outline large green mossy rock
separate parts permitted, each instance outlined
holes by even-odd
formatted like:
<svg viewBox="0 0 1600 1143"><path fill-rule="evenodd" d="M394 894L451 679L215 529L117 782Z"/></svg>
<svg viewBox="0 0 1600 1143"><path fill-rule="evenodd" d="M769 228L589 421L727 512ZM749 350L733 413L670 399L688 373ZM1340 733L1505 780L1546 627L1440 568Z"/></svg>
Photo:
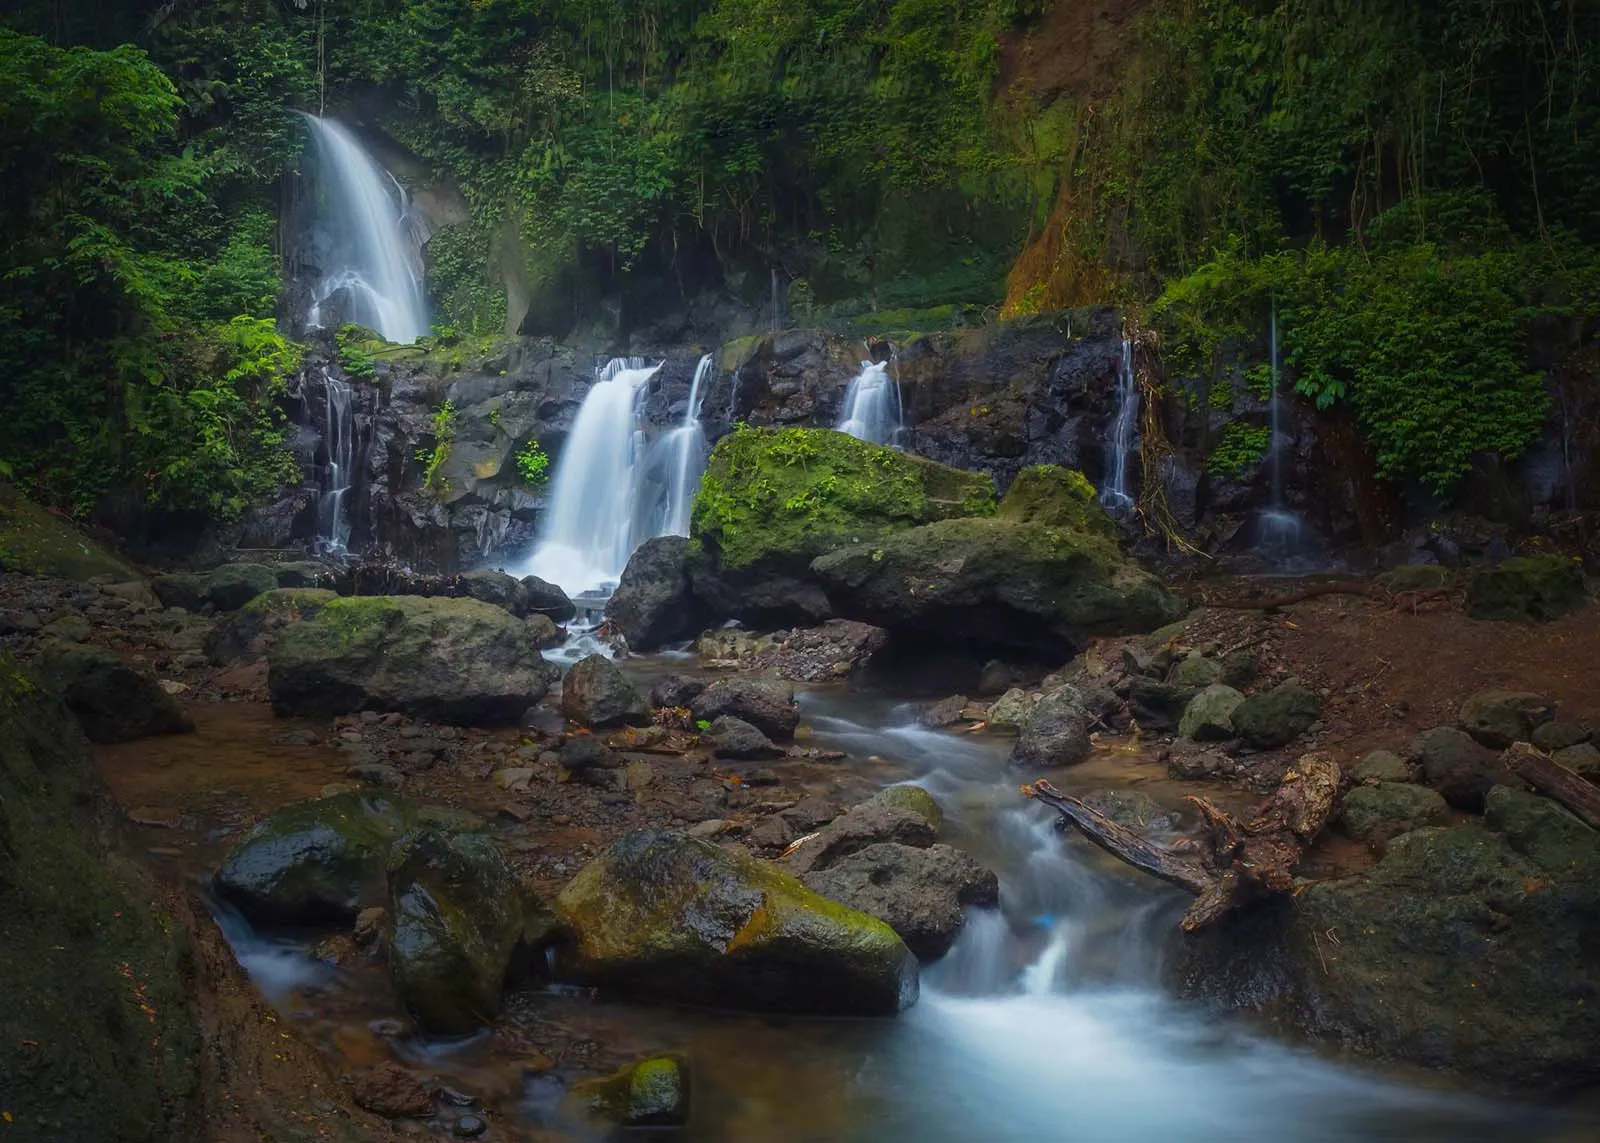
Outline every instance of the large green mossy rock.
<svg viewBox="0 0 1600 1143"><path fill-rule="evenodd" d="M33 662L33 670L41 683L63 698L93 742L116 743L149 736L193 731L194 725L148 669L129 662L107 648L52 640L46 642Z"/></svg>
<svg viewBox="0 0 1600 1143"><path fill-rule="evenodd" d="M87 745L66 709L34 685L9 656L0 655L0 1045L0 1138L18 1143L94 1140L109 1143L162 1143L199 1134L189 1117L197 1090L199 1042L185 995L179 944L171 921L152 910L150 889L113 853L107 819L95 811L105 805L91 776Z"/></svg>
<svg viewBox="0 0 1600 1143"><path fill-rule="evenodd" d="M505 610L478 600L412 596L340 598L329 602L310 616L285 628L268 656L268 685L274 709L283 714L325 717L362 709L397 711L421 718L471 725L514 725L526 709L544 696L560 673L542 658L526 625Z"/></svg>
<svg viewBox="0 0 1600 1143"><path fill-rule="evenodd" d="M73 526L28 500L9 485L0 482L0 570L82 581L109 575L119 582L140 580L140 576L127 562L87 538Z"/></svg>
<svg viewBox="0 0 1600 1143"><path fill-rule="evenodd" d="M1478 619L1537 621L1554 619L1579 607L1587 596L1582 566L1576 561L1557 554L1509 558L1495 567L1476 570L1469 581L1466 598L1466 608L1469 615Z"/></svg>
<svg viewBox="0 0 1600 1143"><path fill-rule="evenodd" d="M1081 472L1054 465L1040 465L1023 469L1016 477L998 507L998 518L1019 522L1040 524L1115 539L1115 526L1101 505L1094 487Z"/></svg>
<svg viewBox="0 0 1600 1143"><path fill-rule="evenodd" d="M275 632L292 623L316 614L322 607L338 598L333 590L313 588L277 588L258 595L221 621L206 635L204 645L207 654L215 665L224 666L258 657L265 649Z"/></svg>
<svg viewBox="0 0 1600 1143"><path fill-rule="evenodd" d="M1171 622L1184 611L1180 601L1158 580L1121 555L1114 542L1104 537L1059 527L1000 519L969 518L942 521L823 555L811 565L838 615L894 630L911 630L940 637L969 639L1053 654L1069 653L1091 635L1147 631Z"/></svg>
<svg viewBox="0 0 1600 1143"><path fill-rule="evenodd" d="M265 565L243 562L226 564L206 572L180 572L157 576L151 584L163 605L197 611L208 605L218 612L236 611L257 597L279 588L279 574L276 568Z"/></svg>
<svg viewBox="0 0 1600 1143"><path fill-rule="evenodd" d="M581 1115L618 1127L677 1127L687 1123L689 1108L689 1079L687 1067L677 1059L659 1055L628 1066L610 1075L579 1081L572 1086L568 1098L573 1109Z"/></svg>
<svg viewBox="0 0 1600 1143"><path fill-rule="evenodd" d="M986 474L957 469L825 429L744 429L723 438L713 451L694 506L693 530L723 571L784 570L800 575L814 557L846 545L876 539L914 526L956 517L992 515L995 509L993 480Z"/></svg>
<svg viewBox="0 0 1600 1143"><path fill-rule="evenodd" d="M556 912L576 935L566 970L577 979L650 1000L775 1012L853 1015L892 1015L913 1002L917 994L917 960L886 923L819 896L789 873L754 858L733 855L708 842L671 831L642 831L624 837L580 871L555 900Z"/></svg>
<svg viewBox="0 0 1600 1143"><path fill-rule="evenodd" d="M479 833L454 834L425 828L398 841L390 854L387 871L389 889L386 958L398 995L421 1029L432 1034L461 1035L493 1022L512 956L523 934L524 915L522 891L502 852L489 836Z"/></svg>

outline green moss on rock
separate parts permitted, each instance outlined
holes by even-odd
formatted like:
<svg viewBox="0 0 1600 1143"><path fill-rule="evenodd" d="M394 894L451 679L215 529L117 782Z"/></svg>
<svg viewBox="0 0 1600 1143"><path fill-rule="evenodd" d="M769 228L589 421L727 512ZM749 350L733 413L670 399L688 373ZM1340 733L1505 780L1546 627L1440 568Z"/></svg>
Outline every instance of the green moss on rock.
<svg viewBox="0 0 1600 1143"><path fill-rule="evenodd" d="M670 1056L657 1056L623 1068L613 1074L577 1082L572 1086L570 1098L580 1112L614 1125L625 1127L657 1127L680 1126L687 1122L689 1103L688 1068L680 1061Z"/></svg>
<svg viewBox="0 0 1600 1143"><path fill-rule="evenodd" d="M995 509L993 481L987 475L953 468L825 429L743 429L722 438L713 452L694 507L693 531L717 556L723 568L737 570L763 564L800 568L813 557L844 545L876 539L921 524L958 517L992 515Z"/></svg>
<svg viewBox="0 0 1600 1143"><path fill-rule="evenodd" d="M0 570L83 581L108 574L120 582L142 579L131 565L86 537L68 522L55 516L28 500L9 485L0 483Z"/></svg>
<svg viewBox="0 0 1600 1143"><path fill-rule="evenodd" d="M1559 554L1508 558L1498 566L1476 570L1468 584L1466 606L1469 615L1478 619L1519 620L1551 620L1576 609L1587 597L1581 564Z"/></svg>
<svg viewBox="0 0 1600 1143"><path fill-rule="evenodd" d="M1054 465L1040 465L1023 469L1016 477L998 507L997 516L1002 519L1074 530L1111 539L1115 537L1115 526L1102 507L1094 487L1081 472Z"/></svg>

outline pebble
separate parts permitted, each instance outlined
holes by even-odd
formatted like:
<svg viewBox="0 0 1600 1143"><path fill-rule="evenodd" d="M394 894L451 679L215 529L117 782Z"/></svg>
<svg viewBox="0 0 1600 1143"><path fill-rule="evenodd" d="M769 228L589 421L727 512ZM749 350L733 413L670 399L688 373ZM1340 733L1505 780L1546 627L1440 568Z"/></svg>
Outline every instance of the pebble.
<svg viewBox="0 0 1600 1143"><path fill-rule="evenodd" d="M457 1119L452 1130L456 1137L468 1139L477 1138L483 1135L488 1129L488 1124L482 1117L475 1115L467 1115Z"/></svg>

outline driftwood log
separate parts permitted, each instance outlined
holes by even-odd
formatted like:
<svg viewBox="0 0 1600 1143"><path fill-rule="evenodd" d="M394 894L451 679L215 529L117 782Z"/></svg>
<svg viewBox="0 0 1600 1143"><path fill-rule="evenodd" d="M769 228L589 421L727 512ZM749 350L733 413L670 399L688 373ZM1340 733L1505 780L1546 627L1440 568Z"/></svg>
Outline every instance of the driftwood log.
<svg viewBox="0 0 1600 1143"><path fill-rule="evenodd" d="M1540 793L1557 801L1570 810L1592 828L1600 829L1600 789L1578 774L1556 762L1531 744L1519 742L1512 745L1501 758L1504 765Z"/></svg>
<svg viewBox="0 0 1600 1143"><path fill-rule="evenodd" d="M1171 845L1159 845L1115 822L1042 779L1022 788L1022 793L1049 806L1098 846L1138 869L1184 889L1197 896L1180 923L1183 930L1190 933L1214 923L1232 910L1264 896L1293 889L1293 868L1333 813L1340 782L1339 765L1326 755L1313 753L1301 757L1283 777L1274 793L1242 824L1203 797L1186 798L1200 811L1203 833Z"/></svg>

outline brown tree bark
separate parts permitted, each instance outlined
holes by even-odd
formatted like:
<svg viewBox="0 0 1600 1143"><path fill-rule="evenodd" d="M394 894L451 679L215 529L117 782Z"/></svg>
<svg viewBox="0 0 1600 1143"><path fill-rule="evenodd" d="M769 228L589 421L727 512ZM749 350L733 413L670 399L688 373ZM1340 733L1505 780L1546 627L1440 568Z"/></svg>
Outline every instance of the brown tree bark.
<svg viewBox="0 0 1600 1143"><path fill-rule="evenodd" d="M1512 745L1502 757L1502 762L1537 791L1561 803L1592 828L1600 829L1600 789L1578 774L1560 764L1528 743L1519 742Z"/></svg>

